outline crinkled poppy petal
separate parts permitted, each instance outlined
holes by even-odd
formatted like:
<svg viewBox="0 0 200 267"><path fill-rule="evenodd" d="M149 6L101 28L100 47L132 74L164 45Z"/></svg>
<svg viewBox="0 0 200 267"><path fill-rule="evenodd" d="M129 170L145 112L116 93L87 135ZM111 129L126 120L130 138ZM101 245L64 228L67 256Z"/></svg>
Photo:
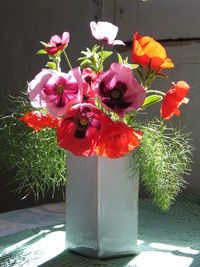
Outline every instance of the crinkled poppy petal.
<svg viewBox="0 0 200 267"><path fill-rule="evenodd" d="M173 62L168 58L165 50L163 46L152 38L148 36L140 37L137 32L136 32L133 37L132 61L134 63L146 66L148 67L149 63L151 63L151 68L154 69L173 68L174 66Z"/></svg>
<svg viewBox="0 0 200 267"><path fill-rule="evenodd" d="M169 91L168 90L163 100L160 111L161 115L162 118L166 120L166 119L170 119L174 114L177 116L181 115L180 114L179 106L183 103L188 103L189 100L184 96L186 96L188 92L190 87L189 86L185 81L180 81L176 83L178 84L172 84L172 86Z"/></svg>
<svg viewBox="0 0 200 267"><path fill-rule="evenodd" d="M32 111L30 112L29 112L23 116L19 118L19 120L24 121L28 126L32 128L36 131L39 131L45 127L52 128L53 128L57 127L58 121L58 120L53 118L50 114L45 113L41 113L38 111Z"/></svg>
<svg viewBox="0 0 200 267"><path fill-rule="evenodd" d="M62 44L58 47L54 46L49 47L45 47L47 48L45 49L48 55L55 55L56 53L64 48L64 44Z"/></svg>
<svg viewBox="0 0 200 267"><path fill-rule="evenodd" d="M176 85L174 85L174 87L176 91L176 97L181 101L185 98L188 93L190 88L188 84L184 81L178 81Z"/></svg>
<svg viewBox="0 0 200 267"><path fill-rule="evenodd" d="M62 41L61 37L58 35L53 35L50 40L50 44L52 45L56 45L57 43L61 43Z"/></svg>
<svg viewBox="0 0 200 267"><path fill-rule="evenodd" d="M70 39L70 35L69 32L63 32L62 37L62 42L64 45L68 44Z"/></svg>
<svg viewBox="0 0 200 267"><path fill-rule="evenodd" d="M32 81L28 83L28 89L29 97L31 104L33 107L38 108L46 107L46 103L43 98L42 95L42 90L47 82L52 76L54 72L54 71L46 69L42 69L42 71L37 75L35 77Z"/></svg>
<svg viewBox="0 0 200 267"><path fill-rule="evenodd" d="M126 154L134 149L139 146L140 142L139 140L142 138L142 133L134 130L122 122L115 122L109 121L111 122L106 121L106 125L102 125L103 129L101 133L101 137L99 141L98 145L96 149L96 154L99 156L105 156L111 158L117 158L125 156Z"/></svg>
<svg viewBox="0 0 200 267"><path fill-rule="evenodd" d="M106 115L100 110L89 104L80 104L82 105L77 105L72 108L67 114L59 123L57 127L57 136L58 144L65 149L71 151L74 155L81 156L90 156L95 155L95 151L100 135L101 124L102 120Z"/></svg>

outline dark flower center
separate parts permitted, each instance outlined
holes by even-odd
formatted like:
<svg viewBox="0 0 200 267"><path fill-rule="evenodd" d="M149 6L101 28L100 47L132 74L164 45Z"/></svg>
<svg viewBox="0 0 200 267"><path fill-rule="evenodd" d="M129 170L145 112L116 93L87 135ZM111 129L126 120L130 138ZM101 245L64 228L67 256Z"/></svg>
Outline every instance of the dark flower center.
<svg viewBox="0 0 200 267"><path fill-rule="evenodd" d="M86 78L85 76L85 80L90 86L91 84L91 80L93 79L89 76L87 76Z"/></svg>
<svg viewBox="0 0 200 267"><path fill-rule="evenodd" d="M88 119L85 117L81 117L79 120L79 125L82 127L86 127L88 124Z"/></svg>
<svg viewBox="0 0 200 267"><path fill-rule="evenodd" d="M115 88L111 91L110 96L111 94L111 98L116 99L120 99L122 96L122 94L120 90L116 88Z"/></svg>
<svg viewBox="0 0 200 267"><path fill-rule="evenodd" d="M65 85L63 84L59 84L56 88L56 90L58 94L62 94L63 93L65 89Z"/></svg>
<svg viewBox="0 0 200 267"><path fill-rule="evenodd" d="M76 116L76 130L74 136L77 138L85 138L90 127L93 127L97 129L98 130L100 130L100 127L101 125L99 120L98 117L96 119L95 113L92 112L88 107L84 107L82 111L79 110L78 114Z"/></svg>
<svg viewBox="0 0 200 267"><path fill-rule="evenodd" d="M100 87L100 93L102 96L102 102L109 107L114 110L118 108L125 109L131 105L131 103L127 102L128 101L124 99L124 95L127 89L127 88L126 84L120 81L118 81L115 85L114 87L107 87L104 82L101 82Z"/></svg>
<svg viewBox="0 0 200 267"><path fill-rule="evenodd" d="M87 95L83 95L83 102L86 103L87 103L87 102L90 97Z"/></svg>
<svg viewBox="0 0 200 267"><path fill-rule="evenodd" d="M59 47L63 44L59 42L60 43L56 43L56 47Z"/></svg>

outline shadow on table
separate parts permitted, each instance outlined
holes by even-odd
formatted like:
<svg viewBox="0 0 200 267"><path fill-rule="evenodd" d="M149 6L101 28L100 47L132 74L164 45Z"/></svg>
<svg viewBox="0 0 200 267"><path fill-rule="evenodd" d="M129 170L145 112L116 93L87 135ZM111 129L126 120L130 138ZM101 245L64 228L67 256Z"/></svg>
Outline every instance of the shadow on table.
<svg viewBox="0 0 200 267"><path fill-rule="evenodd" d="M90 258L85 257L69 251L70 250L65 250L60 254L53 259L39 266L40 267L55 267L59 266L76 267L120 267L125 266L135 257L131 256L104 260L98 260Z"/></svg>

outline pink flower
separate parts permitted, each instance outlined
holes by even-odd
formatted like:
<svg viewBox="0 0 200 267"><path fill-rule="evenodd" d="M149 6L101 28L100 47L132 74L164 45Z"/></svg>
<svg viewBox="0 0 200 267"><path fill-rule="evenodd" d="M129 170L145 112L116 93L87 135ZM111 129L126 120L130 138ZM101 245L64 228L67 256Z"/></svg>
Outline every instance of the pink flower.
<svg viewBox="0 0 200 267"><path fill-rule="evenodd" d="M146 95L145 91L138 83L134 77L132 71L128 66L118 63L113 63L108 71L101 75L97 81L97 90L98 96L102 104L107 110L116 112L122 119L126 111L127 112L135 110L141 107L144 101Z"/></svg>
<svg viewBox="0 0 200 267"><path fill-rule="evenodd" d="M97 23L93 21L91 21L90 24L91 31L93 36L96 40L103 41L104 41L109 45L111 46L116 45L126 45L120 40L115 40L118 31L118 27L112 24L113 23L99 21Z"/></svg>
<svg viewBox="0 0 200 267"><path fill-rule="evenodd" d="M69 43L70 37L69 33L68 32L64 32L62 35L62 39L60 36L56 35L54 35L51 37L49 46L45 49L47 53L47 54L52 55L56 54L58 51L63 50L64 47Z"/></svg>
<svg viewBox="0 0 200 267"><path fill-rule="evenodd" d="M30 101L34 108L39 108L46 107L51 115L56 118L65 114L72 104L76 104L82 102L82 97L83 91L81 73L79 67L68 72L67 74L52 70L44 69L28 84L28 89Z"/></svg>

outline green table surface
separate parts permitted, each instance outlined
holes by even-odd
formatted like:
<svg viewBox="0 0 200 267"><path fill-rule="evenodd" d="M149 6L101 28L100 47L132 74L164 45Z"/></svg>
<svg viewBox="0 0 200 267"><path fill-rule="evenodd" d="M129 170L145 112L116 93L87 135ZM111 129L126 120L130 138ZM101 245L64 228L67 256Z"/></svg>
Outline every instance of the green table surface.
<svg viewBox="0 0 200 267"><path fill-rule="evenodd" d="M200 196L196 195L181 195L168 212L164 213L152 204L151 199L140 199L139 209L138 255L118 258L101 261L88 258L70 252L65 249L65 219L64 203L57 204L35 208L9 212L0 214L0 267L14 266L18 267L39 266L48 267L52 266L83 267L93 267L97 266L108 267L114 266L119 267L179 267L200 267Z"/></svg>

